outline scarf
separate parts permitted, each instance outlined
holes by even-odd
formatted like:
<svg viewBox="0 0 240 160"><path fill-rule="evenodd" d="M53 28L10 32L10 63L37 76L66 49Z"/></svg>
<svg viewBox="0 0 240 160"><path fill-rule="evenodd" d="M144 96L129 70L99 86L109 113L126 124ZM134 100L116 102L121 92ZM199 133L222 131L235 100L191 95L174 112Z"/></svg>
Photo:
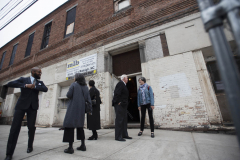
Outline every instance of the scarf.
<svg viewBox="0 0 240 160"><path fill-rule="evenodd" d="M148 86L145 82L143 85L140 85L140 90L142 94L142 101L143 99L142 104L145 105L146 103L145 96L145 92L144 91L147 87Z"/></svg>

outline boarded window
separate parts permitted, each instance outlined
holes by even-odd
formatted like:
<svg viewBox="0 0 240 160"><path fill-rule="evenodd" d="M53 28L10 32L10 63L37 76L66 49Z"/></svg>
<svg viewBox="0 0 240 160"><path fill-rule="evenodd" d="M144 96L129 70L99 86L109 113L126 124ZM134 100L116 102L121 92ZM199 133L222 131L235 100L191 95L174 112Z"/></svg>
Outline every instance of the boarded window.
<svg viewBox="0 0 240 160"><path fill-rule="evenodd" d="M27 46L25 54L25 58L26 57L30 55L33 42L34 37L34 33L32 33L29 37Z"/></svg>
<svg viewBox="0 0 240 160"><path fill-rule="evenodd" d="M45 26L43 37L41 48L42 49L47 47L49 42L50 35L52 22L51 22L46 25Z"/></svg>
<svg viewBox="0 0 240 160"><path fill-rule="evenodd" d="M117 12L131 5L129 4L131 3L130 0L115 0L114 4L115 8L115 12Z"/></svg>
<svg viewBox="0 0 240 160"><path fill-rule="evenodd" d="M121 76L123 74L130 74L134 73L141 72L141 67L140 56L139 49L135 49L137 50L134 50L120 54L113 56L112 58L113 74L115 74L117 76Z"/></svg>
<svg viewBox="0 0 240 160"><path fill-rule="evenodd" d="M76 15L76 7L73 8L67 12L66 26L65 29L65 36L63 37L67 37L73 34L74 32L75 17Z"/></svg>
<svg viewBox="0 0 240 160"><path fill-rule="evenodd" d="M0 65L0 71L2 68L5 57L6 53L6 51L5 51L2 56L1 62Z"/></svg>
<svg viewBox="0 0 240 160"><path fill-rule="evenodd" d="M16 44L13 48L13 49L10 61L9 65L12 65L14 61L17 48L18 44Z"/></svg>

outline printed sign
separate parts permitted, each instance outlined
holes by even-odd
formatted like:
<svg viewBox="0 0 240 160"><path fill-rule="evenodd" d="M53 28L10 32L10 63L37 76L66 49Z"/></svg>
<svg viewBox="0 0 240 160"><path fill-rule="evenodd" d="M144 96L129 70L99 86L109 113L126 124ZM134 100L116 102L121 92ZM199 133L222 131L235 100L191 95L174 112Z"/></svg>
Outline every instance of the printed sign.
<svg viewBox="0 0 240 160"><path fill-rule="evenodd" d="M72 61L74 62L67 63L67 69L66 76L66 80L73 79L75 74L77 73L81 73L85 76L92 75L92 74L96 74L97 64L97 54L96 54L82 58L78 60Z"/></svg>

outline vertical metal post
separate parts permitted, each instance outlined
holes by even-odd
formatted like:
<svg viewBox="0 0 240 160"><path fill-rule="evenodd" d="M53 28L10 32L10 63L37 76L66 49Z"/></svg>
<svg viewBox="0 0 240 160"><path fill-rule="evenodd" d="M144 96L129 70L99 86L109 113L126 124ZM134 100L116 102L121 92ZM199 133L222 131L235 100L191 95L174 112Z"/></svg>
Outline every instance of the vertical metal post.
<svg viewBox="0 0 240 160"><path fill-rule="evenodd" d="M233 34L235 40L238 47L237 54L240 58L240 28L239 30L240 24L240 17L239 8L237 8L233 10L229 12L228 11L227 18L227 19L231 27Z"/></svg>
<svg viewBox="0 0 240 160"><path fill-rule="evenodd" d="M212 27L208 32L214 49L220 74L224 85L230 109L234 124L235 125L239 143L240 145L240 78L239 73L228 42L224 33L223 28L221 25L217 25L219 26ZM203 11L209 7L213 4L212 0L197 0L199 5L200 10Z"/></svg>

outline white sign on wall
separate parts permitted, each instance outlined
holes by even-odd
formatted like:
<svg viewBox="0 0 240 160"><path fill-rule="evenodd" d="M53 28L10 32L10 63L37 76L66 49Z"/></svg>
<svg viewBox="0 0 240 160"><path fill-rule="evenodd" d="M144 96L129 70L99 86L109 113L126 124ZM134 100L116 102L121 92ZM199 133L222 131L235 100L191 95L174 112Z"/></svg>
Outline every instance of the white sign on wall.
<svg viewBox="0 0 240 160"><path fill-rule="evenodd" d="M162 77L159 79L160 83L160 89L163 90L169 89L171 93L172 98L183 97L191 96L192 94L192 90L188 82L188 81L187 77L185 73L178 73L176 74L171 75L163 77Z"/></svg>
<svg viewBox="0 0 240 160"><path fill-rule="evenodd" d="M89 75L96 74L97 68L97 54L93 54L93 55L88 56L74 61L72 62L67 63L66 79L68 80L73 78L76 73L81 73L85 76Z"/></svg>

